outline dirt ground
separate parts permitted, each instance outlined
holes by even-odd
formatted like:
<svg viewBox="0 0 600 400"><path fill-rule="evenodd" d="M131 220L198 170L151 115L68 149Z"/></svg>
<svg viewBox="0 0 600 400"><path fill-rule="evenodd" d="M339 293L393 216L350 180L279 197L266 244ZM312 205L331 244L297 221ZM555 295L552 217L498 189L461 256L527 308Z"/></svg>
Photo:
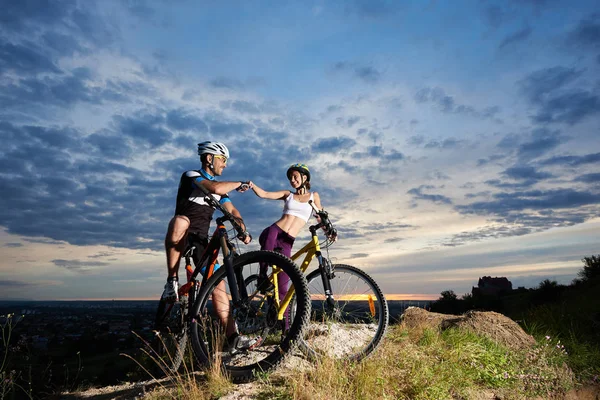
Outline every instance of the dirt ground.
<svg viewBox="0 0 600 400"><path fill-rule="evenodd" d="M452 327L464 329L489 338L512 349L519 350L527 349L536 343L534 338L523 331L521 327L511 319L501 314L494 312L486 312L470 311L462 315L451 315L429 312L421 308L415 307L409 307L404 313L401 318L401 322L411 329L423 329L427 327L437 329L446 329Z"/></svg>

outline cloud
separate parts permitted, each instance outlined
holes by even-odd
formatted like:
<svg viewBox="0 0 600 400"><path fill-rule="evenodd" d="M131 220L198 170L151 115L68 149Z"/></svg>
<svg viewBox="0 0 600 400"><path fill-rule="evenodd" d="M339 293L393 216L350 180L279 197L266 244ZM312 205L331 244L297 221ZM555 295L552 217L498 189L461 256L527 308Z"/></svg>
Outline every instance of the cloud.
<svg viewBox="0 0 600 400"><path fill-rule="evenodd" d="M526 187L532 186L543 180L549 179L555 177L551 173L540 171L535 166L529 165L518 164L504 170L504 171L500 174L506 178L516 181L511 183L503 182L497 179L493 179L485 181L486 184L499 188L508 189L520 189Z"/></svg>
<svg viewBox="0 0 600 400"><path fill-rule="evenodd" d="M85 140L90 145L89 147L92 153L101 155L112 160L117 160L126 158L133 154L133 150L131 146L131 142L125 137L116 134L112 132L97 132L88 136ZM115 167L112 164L104 163L108 167ZM90 166L94 166L93 160ZM99 164L95 164L96 170Z"/></svg>
<svg viewBox="0 0 600 400"><path fill-rule="evenodd" d="M487 197L492 193L489 191L480 191L482 192L471 193L465 194L465 198L468 199L479 197Z"/></svg>
<svg viewBox="0 0 600 400"><path fill-rule="evenodd" d="M0 73L4 73L8 71L22 73L33 73L35 74L44 72L55 73L60 73L61 71L49 57L42 52L35 44L31 43L26 46L19 44L7 43L0 43Z"/></svg>
<svg viewBox="0 0 600 400"><path fill-rule="evenodd" d="M535 168L531 166L527 165L521 165L517 166L511 167L502 172L502 175L512 179L519 180L533 180L537 181L553 177L553 175L549 173L545 172L540 172Z"/></svg>
<svg viewBox="0 0 600 400"><path fill-rule="evenodd" d="M12 109L40 118L44 112L53 117L52 111L55 107L68 108L78 103L83 102L96 105L107 103L127 101L132 97L150 94L154 90L146 84L141 82L132 82L122 81L118 83L110 80L105 83L95 81L92 71L88 68L82 67L67 71L62 71L58 74L42 75L37 75L32 72L30 76L25 77L0 83L0 104L5 110Z"/></svg>
<svg viewBox="0 0 600 400"><path fill-rule="evenodd" d="M575 177L575 181L593 184L598 183L600 183L600 173L588 173L590 174L585 174L581 175L576 178Z"/></svg>
<svg viewBox="0 0 600 400"><path fill-rule="evenodd" d="M67 16L73 9L76 3L65 1L56 1L45 0L41 1L20 1L16 2L10 1L4 1L2 7L3 11L0 15L0 22L2 27L10 31L21 31L27 28L34 28L40 25L52 25L58 22Z"/></svg>
<svg viewBox="0 0 600 400"><path fill-rule="evenodd" d="M535 122L543 123L562 122L573 125L583 120L587 117L600 113L600 96L585 90L575 90L567 93L548 100L533 118Z"/></svg>
<svg viewBox="0 0 600 400"><path fill-rule="evenodd" d="M373 158L375 159L389 161L389 162L398 161L405 159L404 154L392 148L386 149L380 145L374 146L367 146L365 152L356 152L352 153L352 159L368 159ZM347 166L347 162L343 164Z"/></svg>
<svg viewBox="0 0 600 400"><path fill-rule="evenodd" d="M453 235L449 240L442 242L441 246L450 247L454 247L466 244L472 242L476 242L488 239L495 239L507 237L526 235L532 233L533 229L528 227L516 224L510 225L496 225L482 228L472 231L464 231Z"/></svg>
<svg viewBox="0 0 600 400"><path fill-rule="evenodd" d="M484 181L484 183L491 186L502 189L521 189L535 185L539 180L533 179L528 179L515 182L508 182L502 181L498 179L492 179Z"/></svg>
<svg viewBox="0 0 600 400"><path fill-rule="evenodd" d="M552 93L562 88L568 84L574 81L582 75L582 71L579 71L573 68L567 68L559 66L547 68L532 72L523 79L518 82L521 91L531 103L538 104L543 104Z"/></svg>
<svg viewBox="0 0 600 400"><path fill-rule="evenodd" d="M245 84L241 81L235 78L225 77L222 76L214 78L209 81L209 85L214 88L225 89L237 90L241 90L245 89Z"/></svg>
<svg viewBox="0 0 600 400"><path fill-rule="evenodd" d="M446 138L441 141L435 140L431 140L427 143L425 144L424 148L429 149L450 149L459 147L461 144L465 143L465 141L456 139L457 138Z"/></svg>
<svg viewBox="0 0 600 400"><path fill-rule="evenodd" d="M414 199L425 200L433 202L439 204L452 204L452 200L448 197L442 195L436 194L427 194L423 193L423 189L431 189L435 187L428 185L422 185L417 188L410 189L407 193L412 195Z"/></svg>
<svg viewBox="0 0 600 400"><path fill-rule="evenodd" d="M422 135L412 135L414 136L410 136L406 141L408 145L415 146L419 146L425 142L425 137Z"/></svg>
<svg viewBox="0 0 600 400"><path fill-rule="evenodd" d="M36 283L27 281L7 280L0 280L0 287L13 288L25 288L38 285Z"/></svg>
<svg viewBox="0 0 600 400"><path fill-rule="evenodd" d="M403 223L397 222L387 222L385 223L371 223L364 225L360 225L361 229L365 230L369 232L380 232L385 230L387 232L394 232L406 229L411 229L415 227L410 224Z"/></svg>
<svg viewBox="0 0 600 400"><path fill-rule="evenodd" d="M493 106L484 108L479 110L472 106L457 103L453 96L446 94L444 89L437 87L425 87L420 89L415 93L414 98L417 103L433 103L442 113L465 115L484 119L493 118L501 111L500 106Z"/></svg>
<svg viewBox="0 0 600 400"><path fill-rule="evenodd" d="M353 62L341 61L334 64L333 71L339 73L349 73L353 76L367 83L373 84L378 82L381 78L381 73L375 67L369 66L360 65Z"/></svg>
<svg viewBox="0 0 600 400"><path fill-rule="evenodd" d="M600 13L595 13L580 21L576 28L570 32L567 38L567 44L573 46L591 49L600 49Z"/></svg>
<svg viewBox="0 0 600 400"><path fill-rule="evenodd" d="M173 135L163 127L165 122L162 113L142 114L131 117L119 116L115 116L114 119L116 126L116 130L136 141L147 144L154 148L164 145L172 139Z"/></svg>
<svg viewBox="0 0 600 400"><path fill-rule="evenodd" d="M456 206L457 210L462 213L491 214L504 214L526 210L565 209L599 204L600 200L600 194L592 191L581 191L570 188L563 189L538 190L520 191L509 193L498 193L493 195L493 200L476 202L466 205L460 205Z"/></svg>
<svg viewBox="0 0 600 400"><path fill-rule="evenodd" d="M209 132L215 137L220 137L230 139L237 138L243 136L247 136L252 133L255 129L253 125L242 120L236 119L232 119L223 114L213 114L205 117L204 120L209 127Z"/></svg>
<svg viewBox="0 0 600 400"><path fill-rule="evenodd" d="M478 241L483 239L525 235L530 233L539 232L554 227L564 227L582 223L590 219L600 216L600 193L596 190L578 190L570 188L561 188L545 190L531 190L497 193L487 196L487 200L474 202L466 205L458 205L454 207L460 214L474 214L487 216L489 226L483 227L473 231L467 231L453 236L442 245L446 246L455 246L464 244L471 241ZM585 177L585 178L593 181L594 177Z"/></svg>
<svg viewBox="0 0 600 400"><path fill-rule="evenodd" d="M352 128L355 124L361 120L361 117L357 116L350 116L352 117L344 118L340 117L336 118L336 123L339 127L340 126L348 128Z"/></svg>
<svg viewBox="0 0 600 400"><path fill-rule="evenodd" d="M523 94L537 109L537 113L532 116L532 120L538 123L555 123L560 122L573 125L592 115L600 113L600 96L588 90L569 86L582 76L583 71L557 66L532 72L518 83Z"/></svg>
<svg viewBox="0 0 600 400"><path fill-rule="evenodd" d="M527 39L532 33L532 29L528 26L522 29L511 34L504 38L498 47L501 49L507 46L521 42Z"/></svg>
<svg viewBox="0 0 600 400"><path fill-rule="evenodd" d="M479 166L483 166L489 164L489 163L501 160L507 157L507 155L505 154L493 154L484 159L478 159L476 165Z"/></svg>
<svg viewBox="0 0 600 400"><path fill-rule="evenodd" d="M231 109L239 113L255 114L259 114L261 111L259 107L254 103L242 100L230 100L226 101L221 101L220 105L222 109Z"/></svg>
<svg viewBox="0 0 600 400"><path fill-rule="evenodd" d="M51 262L57 266L62 267L68 270L83 273L87 272L93 269L93 267L99 267L109 265L108 263L96 261L85 261L73 260L55 259Z"/></svg>
<svg viewBox="0 0 600 400"><path fill-rule="evenodd" d="M388 238L384 240L384 243L397 243L401 241L405 240L405 238L399 237L394 237L392 238Z"/></svg>
<svg viewBox="0 0 600 400"><path fill-rule="evenodd" d="M319 139L312 143L311 148L314 151L318 153L338 153L344 150L348 150L355 146L356 141L346 136L339 136L333 137L323 138Z"/></svg>
<svg viewBox="0 0 600 400"><path fill-rule="evenodd" d="M371 83L375 83L379 81L381 77L381 73L373 67L367 66L363 66L361 67L357 67L355 70L356 75L361 79L366 82Z"/></svg>
<svg viewBox="0 0 600 400"><path fill-rule="evenodd" d="M539 161L539 165L562 165L575 167L577 166L594 163L600 163L600 153L592 153L587 155L579 156L571 156L573 155L565 156L556 156L543 160Z"/></svg>
<svg viewBox="0 0 600 400"><path fill-rule="evenodd" d="M160 248L161 233L164 229L162 221L167 218L173 207L172 193L178 181L171 183L166 177L170 174L160 170L142 171L122 164L132 153L131 143L125 135L117 136L108 132L99 132L87 136L75 129L68 127L49 127L30 125L18 125L3 121L0 126L4 142L4 150L0 159L0 185L3 189L3 194L0 198L0 225L6 227L9 233L32 237L43 237L52 243L61 244L65 241L74 244L99 244L135 248L151 247ZM135 149L143 151L144 143L137 141ZM158 173L162 176L158 179L148 179ZM153 241L140 241L140 236ZM42 240L25 238L26 241Z"/></svg>
<svg viewBox="0 0 600 400"><path fill-rule="evenodd" d="M521 160L528 160L537 158L556 148L561 144L569 140L568 137L561 136L560 131L545 129L547 128L539 128L533 130L530 136L530 140L519 145L517 149L517 154Z"/></svg>
<svg viewBox="0 0 600 400"><path fill-rule="evenodd" d="M361 169L354 163L350 163L346 161L342 160L338 162L333 166L333 167L341 169L350 173L355 173Z"/></svg>
<svg viewBox="0 0 600 400"><path fill-rule="evenodd" d="M355 258L364 258L369 256L369 253L352 253L351 255L350 253L350 258L354 259Z"/></svg>
<svg viewBox="0 0 600 400"><path fill-rule="evenodd" d="M181 131L193 131L195 132L204 133L208 131L208 127L206 123L200 118L194 115L194 111L187 111L183 109L174 109L167 112L166 117L166 125L171 129Z"/></svg>

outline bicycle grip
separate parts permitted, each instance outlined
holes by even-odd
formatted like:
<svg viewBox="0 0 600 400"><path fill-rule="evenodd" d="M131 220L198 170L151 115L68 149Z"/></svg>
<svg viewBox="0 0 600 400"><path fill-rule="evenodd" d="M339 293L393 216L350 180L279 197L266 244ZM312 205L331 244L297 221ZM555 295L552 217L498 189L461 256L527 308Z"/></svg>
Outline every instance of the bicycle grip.
<svg viewBox="0 0 600 400"><path fill-rule="evenodd" d="M244 191L248 190L250 186L248 181L242 181L242 182L239 187L235 190L240 191Z"/></svg>

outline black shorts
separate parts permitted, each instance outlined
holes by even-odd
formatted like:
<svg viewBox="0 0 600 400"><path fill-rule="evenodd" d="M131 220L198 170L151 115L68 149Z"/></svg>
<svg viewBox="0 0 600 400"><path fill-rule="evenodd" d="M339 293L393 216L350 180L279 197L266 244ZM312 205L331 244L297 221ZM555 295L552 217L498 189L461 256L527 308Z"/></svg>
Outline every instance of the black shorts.
<svg viewBox="0 0 600 400"><path fill-rule="evenodd" d="M201 257L208 245L208 238L202 236L195 232L188 232L187 238L187 242L188 246L195 246L194 253L193 251L192 257L195 266L200 267ZM217 262L215 265L213 272L219 269L221 265ZM201 274L204 275L206 271L206 265L202 266Z"/></svg>

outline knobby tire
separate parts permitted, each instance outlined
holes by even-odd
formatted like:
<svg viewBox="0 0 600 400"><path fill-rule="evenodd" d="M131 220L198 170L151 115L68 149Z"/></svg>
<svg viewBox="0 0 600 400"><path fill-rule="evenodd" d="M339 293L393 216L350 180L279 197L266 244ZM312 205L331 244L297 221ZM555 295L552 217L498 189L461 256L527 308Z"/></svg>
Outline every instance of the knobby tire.
<svg viewBox="0 0 600 400"><path fill-rule="evenodd" d="M177 373L182 365L184 358L188 340L188 327L183 315L173 316L173 311L167 312L171 303L161 299L157 311L155 326L155 335L152 341L152 356L157 357L156 364L153 368L158 375L165 375ZM185 313L187 309L187 303L181 303L178 312ZM167 326L172 322L175 317L181 321L177 326Z"/></svg>
<svg viewBox="0 0 600 400"><path fill-rule="evenodd" d="M269 371L278 366L302 338L310 315L310 301L306 278L299 269L289 258L272 251L253 251L237 256L233 261L234 272L242 275L241 284L256 272L258 263L266 263L270 268L275 265L281 269L289 276L296 293L296 312L288 331L284 333L274 316L276 312L272 303L263 300L267 298L258 294L252 297L250 311L242 317L237 313L236 322L241 335L254 335L266 339L257 348L232 356L222 348L223 338L216 332L220 330L223 336L223 328L214 315L213 307L208 304L212 294L221 282L227 279L225 267L218 269L200 291L192 310L193 316L190 327L190 335L194 354L201 365L206 367L215 362L220 362L224 371L233 382L238 383L251 381L256 378L258 373ZM247 360L248 365L240 365ZM253 293L248 293L249 298Z"/></svg>
<svg viewBox="0 0 600 400"><path fill-rule="evenodd" d="M316 359L323 354L336 358L359 361L370 355L380 344L389 324L389 311L387 302L383 293L376 282L365 272L358 268L348 265L337 264L333 266L335 277L330 280L338 309L338 315L332 315L331 310L327 311L323 301L318 299L324 298L324 292L320 270L315 270L306 276L313 304L311 319L304 339L299 343L299 347L306 356L312 359ZM344 330L348 332L350 337L354 334L364 335L364 343L356 348L335 349L340 343L346 341L346 337L333 337L329 341L317 338L313 331L333 330L337 325L342 335ZM374 317L369 307L369 301L358 303L360 307L347 300L352 295L368 296L370 294L372 298L372 305L375 311ZM372 321L373 329L365 329L367 325L362 321L365 312ZM357 288L358 293L353 293L352 288ZM362 310L362 303L365 303L366 310Z"/></svg>

